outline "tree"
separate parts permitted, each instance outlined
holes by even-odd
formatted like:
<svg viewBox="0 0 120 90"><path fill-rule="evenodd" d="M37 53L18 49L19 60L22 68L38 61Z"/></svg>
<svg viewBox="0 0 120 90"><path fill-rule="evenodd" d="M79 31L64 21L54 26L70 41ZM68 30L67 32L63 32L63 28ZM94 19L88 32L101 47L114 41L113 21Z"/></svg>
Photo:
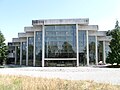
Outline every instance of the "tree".
<svg viewBox="0 0 120 90"><path fill-rule="evenodd" d="M62 48L61 53L62 51L61 55L62 57L67 58L73 58L75 55L75 53L72 47L72 45L67 42L64 42L62 46Z"/></svg>
<svg viewBox="0 0 120 90"><path fill-rule="evenodd" d="M119 23L120 22L116 21L115 29L111 30L112 31L109 30L106 34L112 37L112 39L109 46L111 50L108 54L108 56L106 60L106 62L111 64L116 63L117 63L118 66L120 63L120 30Z"/></svg>
<svg viewBox="0 0 120 90"><path fill-rule="evenodd" d="M7 58L7 47L5 43L4 44L5 39L3 34L2 34L0 30L0 63L2 66L3 62L5 62Z"/></svg>

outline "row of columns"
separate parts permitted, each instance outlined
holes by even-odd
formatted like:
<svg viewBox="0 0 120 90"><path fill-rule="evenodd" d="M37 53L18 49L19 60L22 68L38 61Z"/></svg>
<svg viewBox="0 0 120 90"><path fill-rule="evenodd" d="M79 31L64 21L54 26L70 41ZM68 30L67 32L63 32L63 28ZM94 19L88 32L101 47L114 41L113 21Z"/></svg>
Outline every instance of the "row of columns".
<svg viewBox="0 0 120 90"><path fill-rule="evenodd" d="M34 53L33 58L33 66L35 66L35 61L36 57L35 52L35 41L36 35L36 31L34 31L34 46L33 55Z"/></svg>
<svg viewBox="0 0 120 90"><path fill-rule="evenodd" d="M28 36L27 39L26 46L27 44L26 49L27 49L26 52L26 64L28 67Z"/></svg>
<svg viewBox="0 0 120 90"><path fill-rule="evenodd" d="M44 67L44 60L45 54L44 56L45 50L45 39L44 38L45 34L44 25L42 25L42 67Z"/></svg>
<svg viewBox="0 0 120 90"><path fill-rule="evenodd" d="M76 24L76 41L77 55L77 66L79 66L79 47L78 44L79 46L78 41L78 24ZM98 64L98 39L96 34L95 39L95 60L97 66ZM89 66L89 34L87 29L86 34L87 48L87 56L86 54L87 58L86 56L87 60L87 66ZM103 41L103 63L106 64L106 60L105 47L105 41Z"/></svg>
<svg viewBox="0 0 120 90"><path fill-rule="evenodd" d="M45 47L45 43L44 40L45 42L44 35L45 37L44 25L42 25L42 67L44 67L44 59ZM78 43L79 45L78 36L78 24L76 24L76 42L77 56L77 66L79 66L79 46ZM87 56L86 54L87 58L87 64L89 67L89 40L88 35L89 37L88 33L88 29L86 32L87 49ZM95 53L96 59L95 57L96 61L96 65L98 65L98 47L97 43L98 45L97 36L95 36ZM33 58L33 66L35 66L35 58L36 60L35 53L35 45L36 31L34 31L34 48L33 53L34 51L33 55L34 53ZM106 63L105 46L105 41L103 41L103 63ZM26 64L28 67L28 38L27 36L27 41L26 46L27 44L26 49ZM22 65L22 42L20 42L20 65ZM16 50L17 50L15 45L15 65L17 60L17 59L16 55L17 57Z"/></svg>

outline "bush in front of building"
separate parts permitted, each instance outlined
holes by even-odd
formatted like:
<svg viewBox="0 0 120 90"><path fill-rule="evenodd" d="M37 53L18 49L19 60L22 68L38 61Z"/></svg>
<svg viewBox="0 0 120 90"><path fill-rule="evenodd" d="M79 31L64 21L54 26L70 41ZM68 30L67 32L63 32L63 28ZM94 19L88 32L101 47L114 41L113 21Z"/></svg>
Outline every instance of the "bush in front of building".
<svg viewBox="0 0 120 90"><path fill-rule="evenodd" d="M4 36L1 31L0 32L0 65L4 65L2 64L6 61L7 57L7 47L5 43L4 44L5 40Z"/></svg>
<svg viewBox="0 0 120 90"><path fill-rule="evenodd" d="M112 30L107 32L107 35L112 37L109 47L110 47L110 52L109 52L107 57L106 62L112 64L113 66L115 62L117 65L117 67L120 63L120 28L118 24L120 23L117 21L116 22L115 29Z"/></svg>

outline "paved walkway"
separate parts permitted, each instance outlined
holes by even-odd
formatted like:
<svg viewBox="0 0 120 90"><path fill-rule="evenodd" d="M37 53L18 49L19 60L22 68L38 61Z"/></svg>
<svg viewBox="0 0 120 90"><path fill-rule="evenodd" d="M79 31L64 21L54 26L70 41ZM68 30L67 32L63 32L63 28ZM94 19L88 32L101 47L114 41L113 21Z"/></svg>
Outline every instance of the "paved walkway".
<svg viewBox="0 0 120 90"><path fill-rule="evenodd" d="M119 84L120 86L120 69L118 68L101 68L85 67L43 67L45 68L39 67L25 67L21 68L0 68L0 74L18 75L24 75L38 77L53 78L69 79L70 80L94 80L96 82L108 83L113 84Z"/></svg>

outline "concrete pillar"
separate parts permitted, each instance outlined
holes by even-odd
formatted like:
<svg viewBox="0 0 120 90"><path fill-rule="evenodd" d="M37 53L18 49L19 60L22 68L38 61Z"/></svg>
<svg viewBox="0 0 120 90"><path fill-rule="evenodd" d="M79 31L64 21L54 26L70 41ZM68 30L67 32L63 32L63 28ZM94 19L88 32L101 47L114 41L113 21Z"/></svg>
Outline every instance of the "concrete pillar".
<svg viewBox="0 0 120 90"><path fill-rule="evenodd" d="M88 33L88 29L86 32L87 44L87 66L89 66L89 44Z"/></svg>
<svg viewBox="0 0 120 90"><path fill-rule="evenodd" d="M95 41L96 39L95 44L95 53L96 55L95 54L96 58L96 65L98 65L98 45L97 36L95 36Z"/></svg>
<svg viewBox="0 0 120 90"><path fill-rule="evenodd" d="M35 66L35 57L36 59L35 52L35 41L36 35L36 31L34 31L34 46L33 55L34 53L33 58L33 66Z"/></svg>
<svg viewBox="0 0 120 90"><path fill-rule="evenodd" d="M22 65L22 42L20 42L20 65Z"/></svg>
<svg viewBox="0 0 120 90"><path fill-rule="evenodd" d="M27 36L26 47L26 64L28 67L28 38Z"/></svg>
<svg viewBox="0 0 120 90"><path fill-rule="evenodd" d="M76 47L77 53L76 51L77 55L77 68L79 65L79 50L78 37L78 24L76 24Z"/></svg>
<svg viewBox="0 0 120 90"><path fill-rule="evenodd" d="M44 55L45 51L44 47L45 49L45 44L44 46L45 42L45 38L44 40L45 36L44 23L42 26L42 67L44 67Z"/></svg>
<svg viewBox="0 0 120 90"><path fill-rule="evenodd" d="M17 46L15 46L15 63L16 65L17 57Z"/></svg>
<svg viewBox="0 0 120 90"><path fill-rule="evenodd" d="M106 58L105 47L105 41L103 41L103 63L106 64Z"/></svg>

